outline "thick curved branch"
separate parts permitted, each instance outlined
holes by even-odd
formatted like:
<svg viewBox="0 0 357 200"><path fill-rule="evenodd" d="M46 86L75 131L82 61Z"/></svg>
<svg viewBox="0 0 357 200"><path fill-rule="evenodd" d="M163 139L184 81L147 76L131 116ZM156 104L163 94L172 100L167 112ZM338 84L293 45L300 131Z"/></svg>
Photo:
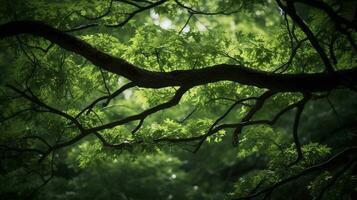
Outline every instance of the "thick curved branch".
<svg viewBox="0 0 357 200"><path fill-rule="evenodd" d="M344 81L334 75L322 73L308 74L278 74L250 69L250 68L238 65L221 64L200 69L190 70L178 70L170 72L152 72L133 65L122 59L107 54L96 49L84 41L43 23L35 21L16 21L0 25L0 38L3 38L27 33L32 35L42 37L56 44L69 51L71 51L84 57L90 61L95 65L110 72L123 76L135 83L138 87L155 88L159 88L171 86L182 86L191 87L224 80L236 82L242 84L271 89L276 91L303 92L326 91L344 85ZM357 85L357 68L352 69L337 71L336 73L345 78L351 80L351 84Z"/></svg>

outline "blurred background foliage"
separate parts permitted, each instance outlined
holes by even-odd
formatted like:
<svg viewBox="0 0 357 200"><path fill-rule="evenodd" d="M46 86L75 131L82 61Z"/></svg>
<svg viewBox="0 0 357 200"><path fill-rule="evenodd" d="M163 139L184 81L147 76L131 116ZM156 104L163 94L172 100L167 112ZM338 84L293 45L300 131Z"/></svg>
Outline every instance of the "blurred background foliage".
<svg viewBox="0 0 357 200"><path fill-rule="evenodd" d="M227 199L247 195L320 162L350 145L356 145L356 130L337 130L342 126L357 120L357 97L355 93L344 90L332 91L327 98L310 101L304 111L299 129L299 136L303 145L304 159L297 165L290 168L285 166L297 157L292 138L293 111L289 112L273 126L251 126L243 130L238 148L231 148L231 131L222 131L210 137L197 154L190 154L191 144L156 144L151 141L162 136L188 137L201 135L207 131L215 120L237 99L259 95L264 90L229 82L219 82L196 87L186 93L178 106L157 113L147 118L142 127L134 136L130 133L136 124L130 124L102 131L102 135L110 142L117 143L143 138L145 143L122 150L106 148L94 137L90 136L72 146L56 151L42 165L37 162L38 158L26 153L15 159L0 159L0 183L1 199L21 199L27 197L38 199L120 199L124 200L187 199ZM110 14L97 20L91 19L106 12L112 1L70 0L2 0L0 11L0 24L14 20L40 20L65 31L88 24L98 24L93 27L70 33L88 42L100 50L125 59L133 64L155 71L166 71L201 68L221 63L241 64L255 69L273 71L290 58L291 50L283 13L274 1L205 0L188 0L181 3L204 12L224 12L230 14L216 15L192 15L174 1L169 1L159 6L136 15L122 27L106 27L123 21L137 7L115 0ZM0 41L0 106L1 112L0 143L12 146L43 148L47 145L33 139L17 144L18 138L34 135L44 138L52 145L77 135L76 130L62 118L45 112L23 112L15 118L7 118L22 109L37 108L34 104L9 92L3 85L10 84L28 87L38 98L64 112L75 115L95 99L124 85L128 80L101 70L86 60L40 38L24 35ZM137 113L169 99L177 88L151 89L132 88L106 105L98 105L90 113L79 116L79 121L86 127L92 127ZM313 199L332 177L330 170L305 176L274 191L272 199ZM323 71L321 60L309 43L303 42L289 68L284 73L307 73ZM323 199L351 199L350 194L356 191L356 175L351 168L345 172L325 195ZM319 39L327 41L334 29L324 14L310 9L302 8L303 17L314 31L320 31ZM284 93L275 96L257 115L255 119L270 119L282 108L301 98L297 93ZM356 65L356 55L346 49L346 39L337 35L336 55L339 59L337 66L340 70ZM238 107L222 122L235 122L242 118L249 107L249 103ZM347 17L353 12L346 4L340 11ZM304 35L298 28L295 35L301 40ZM146 1L137 1L141 6Z"/></svg>

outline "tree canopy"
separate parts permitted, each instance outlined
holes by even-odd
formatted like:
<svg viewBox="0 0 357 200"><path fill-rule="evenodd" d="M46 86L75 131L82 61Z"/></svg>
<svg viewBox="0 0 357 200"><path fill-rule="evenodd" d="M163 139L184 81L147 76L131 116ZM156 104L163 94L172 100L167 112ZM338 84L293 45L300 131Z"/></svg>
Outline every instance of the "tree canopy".
<svg viewBox="0 0 357 200"><path fill-rule="evenodd" d="M255 1L233 0L61 0L3 0L0 9L0 175L0 199L120 199L124 200L189 199L357 199L357 44L357 2L348 0L259 0Z"/></svg>

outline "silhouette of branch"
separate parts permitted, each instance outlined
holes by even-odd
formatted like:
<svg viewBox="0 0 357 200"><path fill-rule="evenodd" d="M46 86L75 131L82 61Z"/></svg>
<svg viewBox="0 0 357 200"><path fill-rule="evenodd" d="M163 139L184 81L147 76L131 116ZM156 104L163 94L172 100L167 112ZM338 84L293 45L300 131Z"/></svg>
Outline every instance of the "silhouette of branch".
<svg viewBox="0 0 357 200"><path fill-rule="evenodd" d="M234 200L252 199L259 196L264 194L271 193L276 189L303 176L310 174L317 171L322 171L337 163L342 164L344 164L343 160L347 157L351 155L356 155L357 151L357 147L350 147L335 155L326 161L316 165L310 167L305 169L299 173L295 175L291 176L280 181L267 188L248 196L236 198Z"/></svg>

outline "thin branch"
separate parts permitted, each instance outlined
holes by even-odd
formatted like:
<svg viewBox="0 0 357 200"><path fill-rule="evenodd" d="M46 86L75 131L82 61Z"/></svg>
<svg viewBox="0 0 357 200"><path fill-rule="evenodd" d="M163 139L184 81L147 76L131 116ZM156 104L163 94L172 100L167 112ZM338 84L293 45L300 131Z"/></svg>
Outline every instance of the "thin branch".
<svg viewBox="0 0 357 200"><path fill-rule="evenodd" d="M146 110L138 114L130 116L120 120L113 122L100 126L88 129L89 132L96 132L107 129L111 128L128 123L132 121L142 120L146 118L148 116L162 110L169 108L178 104L181 98L185 93L188 89L189 88L180 87L176 92L174 96L168 101Z"/></svg>
<svg viewBox="0 0 357 200"><path fill-rule="evenodd" d="M140 9L144 7L136 3L129 0L114 0L117 2L122 2L136 7Z"/></svg>
<svg viewBox="0 0 357 200"><path fill-rule="evenodd" d="M132 82L131 82L124 85L114 92L112 94L103 96L95 100L81 111L75 116L75 120L76 119L82 115L85 111L88 115L90 113L96 104L104 100L106 100L106 103L105 101L104 106L108 105L110 101L111 100L119 95L126 90L135 86L136 85Z"/></svg>
<svg viewBox="0 0 357 200"><path fill-rule="evenodd" d="M0 145L0 149L4 149L2 151L6 152L7 151L13 152L12 151L19 153L20 154L21 154L25 152L29 152L36 153L40 155L42 155L45 153L41 150L32 148L27 148L11 147L7 145L1 144Z"/></svg>
<svg viewBox="0 0 357 200"><path fill-rule="evenodd" d="M109 5L104 13L98 16L93 17L89 16L82 15L80 12L76 11L74 12L76 13L80 16L88 20L98 20L108 15L109 14L110 14L112 8L113 2L113 0L110 0L110 1Z"/></svg>
<svg viewBox="0 0 357 200"><path fill-rule="evenodd" d="M100 70L103 82L108 95L109 96L111 96L111 93L106 81L103 70L100 68Z"/></svg>
<svg viewBox="0 0 357 200"><path fill-rule="evenodd" d="M326 161L316 165L310 167L305 169L299 173L295 175L291 176L280 181L267 188L248 196L233 199L235 200L252 199L261 195L264 194L273 192L276 189L303 176L307 175L316 171L320 171L324 170L328 168L336 163L344 163L340 161L350 155L355 155L357 152L357 147L350 147L335 155Z"/></svg>
<svg viewBox="0 0 357 200"><path fill-rule="evenodd" d="M122 27L127 23L134 17L138 14L142 12L158 6L168 1L169 0L161 0L144 7L141 7L128 15L122 22L115 24L110 24L104 26L111 27Z"/></svg>
<svg viewBox="0 0 357 200"><path fill-rule="evenodd" d="M228 8L229 9L231 8L229 7L226 9L222 11L214 12L207 12L199 10L196 10L192 8L185 5L179 1L177 0L175 0L175 3L179 6L187 10L191 13L193 14L206 15L230 15L236 13L240 11L240 8L234 11L227 12Z"/></svg>
<svg viewBox="0 0 357 200"><path fill-rule="evenodd" d="M34 95L29 89L31 96L22 91L18 89L13 86L7 84L6 87L7 87L20 94L25 98L38 105L46 109L48 112L56 114L63 117L71 122L76 125L79 130L84 130L84 129L80 123L73 117L69 115L68 114L54 108L44 103L35 96Z"/></svg>
<svg viewBox="0 0 357 200"><path fill-rule="evenodd" d="M352 166L353 162L352 160L352 162L348 162L343 168L334 175L332 177L328 184L324 186L321 190L319 194L316 198L316 200L321 200L323 197L326 191L335 184L339 177L340 177Z"/></svg>
<svg viewBox="0 0 357 200"><path fill-rule="evenodd" d="M288 166L291 166L297 164L303 157L301 146L298 135L298 128L302 112L303 112L306 103L311 97L311 95L309 94L304 94L304 98L298 103L293 126L293 137L296 150L297 154L297 156L296 160L289 164Z"/></svg>
<svg viewBox="0 0 357 200"><path fill-rule="evenodd" d="M296 12L293 2L289 1L285 2L288 4L286 6L282 4L280 0L277 0L278 5L288 14L301 29L305 34L316 51L320 56L325 66L326 70L330 73L334 73L335 71L328 58L324 50L320 45L317 39L313 33L310 29L305 23L298 15Z"/></svg>
<svg viewBox="0 0 357 200"><path fill-rule="evenodd" d="M171 107L179 103L179 102L181 98L188 89L189 88L183 88L183 87L178 89L172 99L166 102L146 110L138 114L130 116L120 120L99 126L87 129L85 129L81 130L80 134L79 134L73 138L65 142L57 144L48 149L43 155L38 162L42 162L44 158L48 156L52 151L71 145L75 144L83 138L87 136L92 133L94 133L98 138L102 140L98 135L99 133L97 132L107 129L111 128L128 123L134 121L140 120L144 120L147 116L155 113L161 110L163 110ZM124 145L124 144L115 144L105 143L107 147L108 146L115 147L120 146L120 147ZM125 143L125 146L130 145Z"/></svg>
<svg viewBox="0 0 357 200"><path fill-rule="evenodd" d="M275 91L269 90L265 92L257 99L255 104L242 119L241 121L242 123L250 121L251 119L255 114L257 112L262 108L266 100L268 99L276 93ZM242 132L243 126L238 126L234 131L232 135L232 144L233 146L237 146L238 144L238 135Z"/></svg>
<svg viewBox="0 0 357 200"><path fill-rule="evenodd" d="M305 4L316 8L322 10L334 21L338 24L340 25L343 24L349 28L355 30L353 31L357 31L357 24L339 15L326 3L322 1L313 0L294 0L294 2L297 2Z"/></svg>
<svg viewBox="0 0 357 200"><path fill-rule="evenodd" d="M334 34L332 37L328 47L329 47L329 51L331 59L335 65L336 65L338 61L337 60L334 49L334 43L336 42L337 38L338 37Z"/></svg>
<svg viewBox="0 0 357 200"><path fill-rule="evenodd" d="M280 70L281 70L280 73L282 73L286 71L290 66L292 64L293 60L297 54L297 52L298 50L307 39L306 37L305 39L298 41L298 43L292 48L290 56L287 62L286 62L277 68L273 71L275 73L279 71Z"/></svg>
<svg viewBox="0 0 357 200"><path fill-rule="evenodd" d="M4 122L13 118L17 117L17 116L29 111L33 111L36 109L32 108L25 108L27 109L23 109L15 112L8 116L4 117L1 116L0 123L4 123Z"/></svg>
<svg viewBox="0 0 357 200"><path fill-rule="evenodd" d="M228 115L237 105L242 103L246 101L253 100L258 100L258 98L256 97L250 97L246 98L240 99L234 102L226 111L226 112L217 119L216 120L211 126L208 130L205 137L203 137L197 145L194 151L192 152L196 153L200 148L203 143L207 138L208 136L212 134L212 131L216 125Z"/></svg>
<svg viewBox="0 0 357 200"><path fill-rule="evenodd" d="M183 27L181 28L178 34L181 34L184 29L185 29L188 24L190 20L193 15L194 14L190 12L189 15L189 16Z"/></svg>
<svg viewBox="0 0 357 200"><path fill-rule="evenodd" d="M180 119L179 123L183 123L187 120L196 112L198 108L196 106L192 111L181 120Z"/></svg>
<svg viewBox="0 0 357 200"><path fill-rule="evenodd" d="M25 136L21 139L33 139L31 140L36 139L40 141L46 145L46 146L50 148L51 146L46 140L41 137L33 135L27 135L29 136Z"/></svg>
<svg viewBox="0 0 357 200"><path fill-rule="evenodd" d="M140 120L138 124L131 132L132 136L133 135L140 129L144 122L144 118Z"/></svg>

